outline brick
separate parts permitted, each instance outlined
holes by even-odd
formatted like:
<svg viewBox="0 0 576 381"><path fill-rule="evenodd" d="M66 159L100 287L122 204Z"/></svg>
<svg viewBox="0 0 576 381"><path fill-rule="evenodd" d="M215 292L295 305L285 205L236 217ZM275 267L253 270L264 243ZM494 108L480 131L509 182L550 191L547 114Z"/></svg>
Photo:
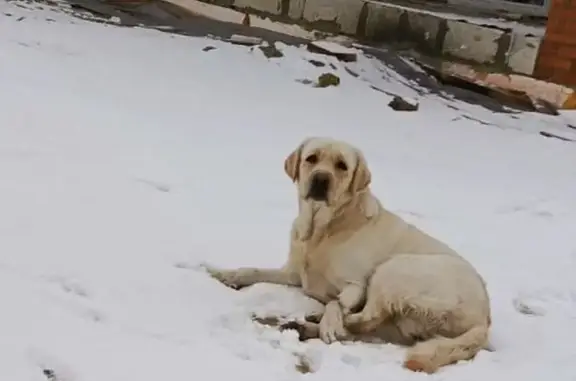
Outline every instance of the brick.
<svg viewBox="0 0 576 381"><path fill-rule="evenodd" d="M572 84L576 83L576 26L573 20L576 20L576 0L552 0L548 15L548 20L545 35L538 52L538 56L534 71L534 75L539 78L565 84Z"/></svg>
<svg viewBox="0 0 576 381"><path fill-rule="evenodd" d="M576 85L576 76L565 73L555 73L555 74L551 79L553 82L560 83L570 86Z"/></svg>
<svg viewBox="0 0 576 381"><path fill-rule="evenodd" d="M539 77L539 78L552 82L565 84L567 82L568 76L563 72L559 72L555 71L550 74L544 77Z"/></svg>
<svg viewBox="0 0 576 381"><path fill-rule="evenodd" d="M539 61L539 66L542 66L555 69L559 69L560 71L564 70L565 71L570 70L572 66L572 61L573 60L556 57L542 57Z"/></svg>
<svg viewBox="0 0 576 381"><path fill-rule="evenodd" d="M534 77L538 79L546 81L550 81L552 77L553 77L555 72L553 68L550 68L542 66L537 64L534 73Z"/></svg>
<svg viewBox="0 0 576 381"><path fill-rule="evenodd" d="M572 0L552 0L551 8L564 9L570 9L576 7L576 5L574 1Z"/></svg>
<svg viewBox="0 0 576 381"><path fill-rule="evenodd" d="M576 40L573 36L565 34L555 33L546 33L545 36L545 41L549 41L570 45L576 45Z"/></svg>
<svg viewBox="0 0 576 381"><path fill-rule="evenodd" d="M573 9L557 10L553 11L551 14L552 19L555 20L564 20L568 22L569 21L573 18L576 13L576 8L571 8ZM549 16L550 18L550 13Z"/></svg>
<svg viewBox="0 0 576 381"><path fill-rule="evenodd" d="M572 60L576 60L576 46L566 46L568 45L561 47L558 51L557 56L561 58L564 58Z"/></svg>
<svg viewBox="0 0 576 381"><path fill-rule="evenodd" d="M536 65L539 70L544 68L548 70L565 71L570 70L571 66L570 60L562 59L555 57L540 57L538 60Z"/></svg>
<svg viewBox="0 0 576 381"><path fill-rule="evenodd" d="M563 31L565 27L566 21L565 19L558 17L553 17L549 16L546 26L546 32L555 33L559 33Z"/></svg>
<svg viewBox="0 0 576 381"><path fill-rule="evenodd" d="M573 22L569 22L567 21L564 26L562 30L559 32L565 34L567 40L575 44L576 44L576 24L573 20ZM576 20L576 14L573 19Z"/></svg>
<svg viewBox="0 0 576 381"><path fill-rule="evenodd" d="M541 55L554 55L558 54L559 49L566 45L557 42L546 40L545 40L540 44L539 53Z"/></svg>

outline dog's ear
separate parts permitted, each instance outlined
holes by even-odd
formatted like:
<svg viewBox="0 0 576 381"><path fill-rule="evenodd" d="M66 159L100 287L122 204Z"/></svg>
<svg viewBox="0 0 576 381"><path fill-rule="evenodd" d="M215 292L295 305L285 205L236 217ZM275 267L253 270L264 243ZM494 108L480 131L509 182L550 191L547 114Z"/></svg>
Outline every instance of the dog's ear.
<svg viewBox="0 0 576 381"><path fill-rule="evenodd" d="M297 182L299 175L299 170L301 155L302 146L294 151L285 159L284 166L285 171L287 175L291 178L293 182Z"/></svg>
<svg viewBox="0 0 576 381"><path fill-rule="evenodd" d="M364 191L370 185L371 181L371 174L368 168L366 160L361 152L357 151L356 155L357 157L357 164L355 169L353 175L350 186L350 192L354 194L360 192Z"/></svg>
<svg viewBox="0 0 576 381"><path fill-rule="evenodd" d="M296 150L293 151L285 160L284 164L284 168L286 173L292 180L294 182L298 181L299 177L299 170L301 159L302 150L306 144L311 138L308 138L303 141Z"/></svg>

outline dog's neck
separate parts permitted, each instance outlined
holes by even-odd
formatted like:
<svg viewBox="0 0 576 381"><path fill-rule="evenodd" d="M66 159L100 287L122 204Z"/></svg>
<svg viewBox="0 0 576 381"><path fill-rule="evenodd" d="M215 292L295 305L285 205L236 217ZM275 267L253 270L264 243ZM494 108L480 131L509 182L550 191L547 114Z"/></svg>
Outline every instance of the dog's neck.
<svg viewBox="0 0 576 381"><path fill-rule="evenodd" d="M299 201L298 230L298 239L301 241L315 241L328 234L335 233L343 227L358 224L364 224L379 214L381 210L381 206L379 202L372 194L368 188L362 192L343 198L339 203L332 205L325 203L301 198Z"/></svg>

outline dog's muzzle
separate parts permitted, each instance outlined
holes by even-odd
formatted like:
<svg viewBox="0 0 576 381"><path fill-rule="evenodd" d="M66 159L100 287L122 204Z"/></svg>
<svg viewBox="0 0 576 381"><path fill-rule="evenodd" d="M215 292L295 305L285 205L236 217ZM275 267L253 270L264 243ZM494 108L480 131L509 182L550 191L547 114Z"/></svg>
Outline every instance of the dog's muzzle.
<svg viewBox="0 0 576 381"><path fill-rule="evenodd" d="M330 184L330 174L319 172L321 173L314 174L311 180L307 197L315 201L327 201Z"/></svg>

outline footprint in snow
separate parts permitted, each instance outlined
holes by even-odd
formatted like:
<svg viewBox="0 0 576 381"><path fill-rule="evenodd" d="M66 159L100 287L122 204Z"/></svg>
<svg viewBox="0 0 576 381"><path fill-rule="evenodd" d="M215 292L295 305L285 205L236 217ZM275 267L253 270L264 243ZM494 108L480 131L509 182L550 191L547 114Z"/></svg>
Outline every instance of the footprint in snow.
<svg viewBox="0 0 576 381"><path fill-rule="evenodd" d="M341 358L342 362L346 364L354 367L357 368L361 365L362 361L360 357L344 353Z"/></svg>
<svg viewBox="0 0 576 381"><path fill-rule="evenodd" d="M554 216L554 214L548 211L542 210L536 210L538 211L533 211L531 214L537 217L543 218L547 218L547 219L555 217Z"/></svg>
<svg viewBox="0 0 576 381"><path fill-rule="evenodd" d="M59 276L53 276L46 279L50 282L57 284L61 289L67 293L70 293L83 298L90 298L89 293L85 287L77 281L69 279Z"/></svg>
<svg viewBox="0 0 576 381"><path fill-rule="evenodd" d="M545 218L549 219L554 217L554 213L550 211L545 207L551 201L544 199L538 199L532 200L519 205L514 205L506 207L502 207L496 210L496 213L501 214L527 213L533 216L541 218Z"/></svg>
<svg viewBox="0 0 576 381"><path fill-rule="evenodd" d="M176 262L173 266L179 269L196 270L200 270L202 269L201 265L199 265L187 262Z"/></svg>
<svg viewBox="0 0 576 381"><path fill-rule="evenodd" d="M74 297L74 299L64 298L58 295L50 295L58 305L70 311L75 314L94 322L102 322L105 318L101 312L89 305L91 296L87 288L83 286L80 282L60 276L52 276L44 278L49 282L54 284L62 291L66 294ZM80 297L81 299L75 299L75 297Z"/></svg>
<svg viewBox="0 0 576 381"><path fill-rule="evenodd" d="M405 210L398 210L397 213L401 215L412 217L419 219L423 219L425 217L424 215L417 212Z"/></svg>
<svg viewBox="0 0 576 381"><path fill-rule="evenodd" d="M28 356L31 362L38 368L40 373L43 374L47 381L76 381L78 378L74 371L68 365L51 355L42 352L36 349L30 349L28 352Z"/></svg>
<svg viewBox="0 0 576 381"><path fill-rule="evenodd" d="M170 185L155 181L140 178L135 180L138 182L147 185L161 192L162 192L166 193L171 191L171 189Z"/></svg>
<svg viewBox="0 0 576 381"><path fill-rule="evenodd" d="M513 300L513 306L520 314L535 316L544 316L550 313L563 315L572 318L576 318L576 291L566 290L568 291L540 290L531 292L522 293Z"/></svg>

